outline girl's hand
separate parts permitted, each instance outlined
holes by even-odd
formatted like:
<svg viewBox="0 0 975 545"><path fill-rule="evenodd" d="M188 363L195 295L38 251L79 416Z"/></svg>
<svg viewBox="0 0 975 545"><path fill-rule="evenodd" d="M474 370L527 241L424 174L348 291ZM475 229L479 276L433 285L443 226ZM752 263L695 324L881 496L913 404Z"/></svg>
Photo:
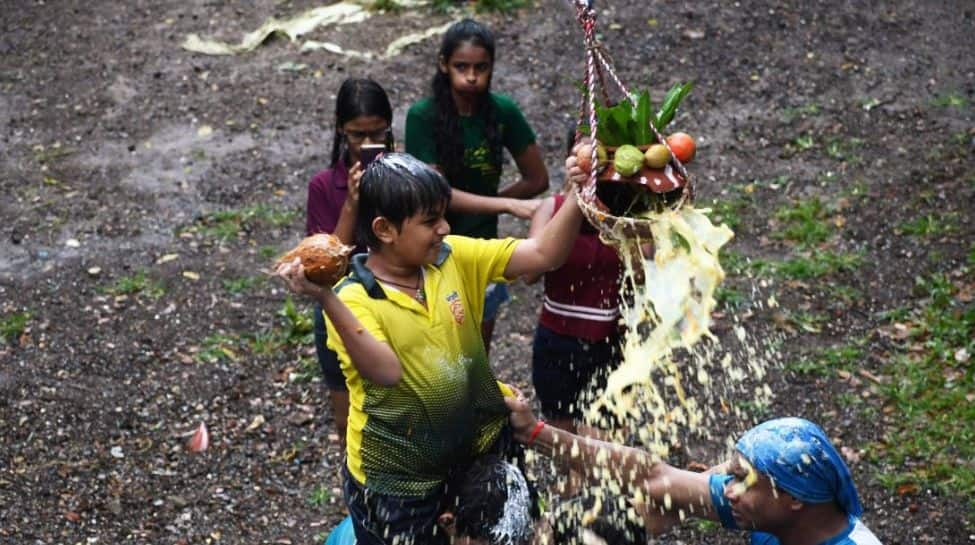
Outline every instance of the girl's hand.
<svg viewBox="0 0 975 545"><path fill-rule="evenodd" d="M506 211L510 214L522 219L531 219L535 212L542 203L542 199L520 199L508 198L506 204Z"/></svg>
<svg viewBox="0 0 975 545"><path fill-rule="evenodd" d="M320 301L331 291L326 288L314 283L307 279L300 258L295 258L293 261L280 263L275 270L276 275L280 277L285 283L289 290L297 294L310 296Z"/></svg>
<svg viewBox="0 0 975 545"><path fill-rule="evenodd" d="M357 161L349 170L348 179L348 192L347 199L352 204L357 205L359 196L359 186L364 170L360 162Z"/></svg>

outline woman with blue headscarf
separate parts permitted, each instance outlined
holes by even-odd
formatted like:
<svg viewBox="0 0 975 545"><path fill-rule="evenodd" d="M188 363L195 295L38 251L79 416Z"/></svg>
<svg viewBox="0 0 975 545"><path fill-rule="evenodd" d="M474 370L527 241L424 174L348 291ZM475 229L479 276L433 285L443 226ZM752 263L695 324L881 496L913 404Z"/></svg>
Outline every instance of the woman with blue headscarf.
<svg viewBox="0 0 975 545"><path fill-rule="evenodd" d="M690 515L720 521L725 528L749 530L752 545L880 545L880 541L861 521L862 508L848 468L821 428L809 421L798 418L781 418L765 422L748 431L737 441L735 451L728 463L721 466L721 472L695 473L670 466L651 453L576 435L536 420L527 402L520 398L506 398L516 439L582 473L604 480L609 476L629 492L642 494L650 505L643 517L651 530L658 532Z"/></svg>

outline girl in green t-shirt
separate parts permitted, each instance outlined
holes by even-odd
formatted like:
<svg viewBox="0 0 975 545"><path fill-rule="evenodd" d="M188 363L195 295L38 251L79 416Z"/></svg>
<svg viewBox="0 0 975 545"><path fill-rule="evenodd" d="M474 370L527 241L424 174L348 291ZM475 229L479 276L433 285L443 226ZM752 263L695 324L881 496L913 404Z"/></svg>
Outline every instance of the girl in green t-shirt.
<svg viewBox="0 0 975 545"><path fill-rule="evenodd" d="M432 96L420 100L409 109L406 124L406 152L439 169L454 190L447 218L455 234L479 238L497 238L497 214L509 213L525 219L529 219L541 201L532 198L548 189L548 174L533 132L516 103L508 97L490 92L495 54L494 36L486 27L468 18L451 25L443 39L432 84ZM489 285L482 325L482 335L487 348L490 344L497 308L508 298L505 284ZM521 176L515 183L499 188L505 147L518 165Z"/></svg>

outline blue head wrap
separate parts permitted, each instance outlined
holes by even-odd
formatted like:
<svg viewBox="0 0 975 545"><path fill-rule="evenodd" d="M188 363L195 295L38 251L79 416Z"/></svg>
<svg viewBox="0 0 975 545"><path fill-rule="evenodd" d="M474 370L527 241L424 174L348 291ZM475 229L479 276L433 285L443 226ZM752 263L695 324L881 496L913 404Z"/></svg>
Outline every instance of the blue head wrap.
<svg viewBox="0 0 975 545"><path fill-rule="evenodd" d="M736 447L754 467L757 471L770 477L776 487L785 491L804 503L822 503L834 501L849 515L859 517L862 513L862 507L849 469L821 428L809 421L799 418L789 417L767 421L749 430L736 442Z"/></svg>

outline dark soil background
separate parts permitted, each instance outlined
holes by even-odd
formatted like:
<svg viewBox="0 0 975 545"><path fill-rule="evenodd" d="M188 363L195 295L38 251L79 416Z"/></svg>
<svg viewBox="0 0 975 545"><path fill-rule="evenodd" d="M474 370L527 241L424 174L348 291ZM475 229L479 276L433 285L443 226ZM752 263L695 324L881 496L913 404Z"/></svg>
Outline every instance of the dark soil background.
<svg viewBox="0 0 975 545"><path fill-rule="evenodd" d="M335 91L344 77L368 75L383 83L394 101L399 136L407 106L427 93L439 39L422 41L391 60L365 62L321 51L302 53L298 43L274 38L251 53L222 57L192 54L179 46L189 32L236 42L270 16L289 16L318 5L310 1L215 2L211 1L49 2L6 2L0 14L0 314L30 314L25 328L0 345L0 543L316 543L343 514L337 487L340 457L333 425L302 320L281 317L286 293L261 272L303 233L307 179L329 160ZM783 311L723 311L723 316L747 313L755 329L784 336L780 368L769 379L777 398L762 415L801 415L817 421L852 451L879 438L898 416L862 410L877 402L868 375L881 372L882 356L865 358L862 376L794 374L786 365L811 350L870 334L883 324L879 315L911 301L916 275L963 268L973 241L975 64L972 2L755 2L599 0L601 33L626 82L660 97L674 82L694 79L695 87L673 126L698 137L698 157L691 166L700 203L730 202L747 193L729 250L750 259L785 259L795 249L774 236L779 226L772 211L793 200L817 197L841 209L832 249L865 252L859 269L804 283L778 283L729 275L728 284L757 299L774 293ZM583 50L572 12L562 0L542 0L515 14L481 16L498 33L499 53L493 88L515 97L536 129L555 185L559 182L563 135L577 108ZM921 487L904 493L883 485L878 474L908 470L866 457L851 462L866 506L865 520L885 543L975 543L970 500ZM500 320L491 357L500 377L530 390L530 343L539 303L539 287L518 285ZM452 17L414 10L397 14L378 14L365 23L316 30L304 37L353 49L380 51L395 37L444 23ZM956 218L956 231L924 240L903 235L895 226L925 215ZM187 453L185 440L202 421L209 426L213 443L204 454ZM745 539L698 528L675 537L689 542L740 543ZM829 317L816 327L802 327L802 312ZM843 157L825 143L858 141ZM525 223L504 219L506 233L525 233ZM835 285L858 289L854 298L836 297ZM861 397L865 404L837 404L842 395Z"/></svg>

